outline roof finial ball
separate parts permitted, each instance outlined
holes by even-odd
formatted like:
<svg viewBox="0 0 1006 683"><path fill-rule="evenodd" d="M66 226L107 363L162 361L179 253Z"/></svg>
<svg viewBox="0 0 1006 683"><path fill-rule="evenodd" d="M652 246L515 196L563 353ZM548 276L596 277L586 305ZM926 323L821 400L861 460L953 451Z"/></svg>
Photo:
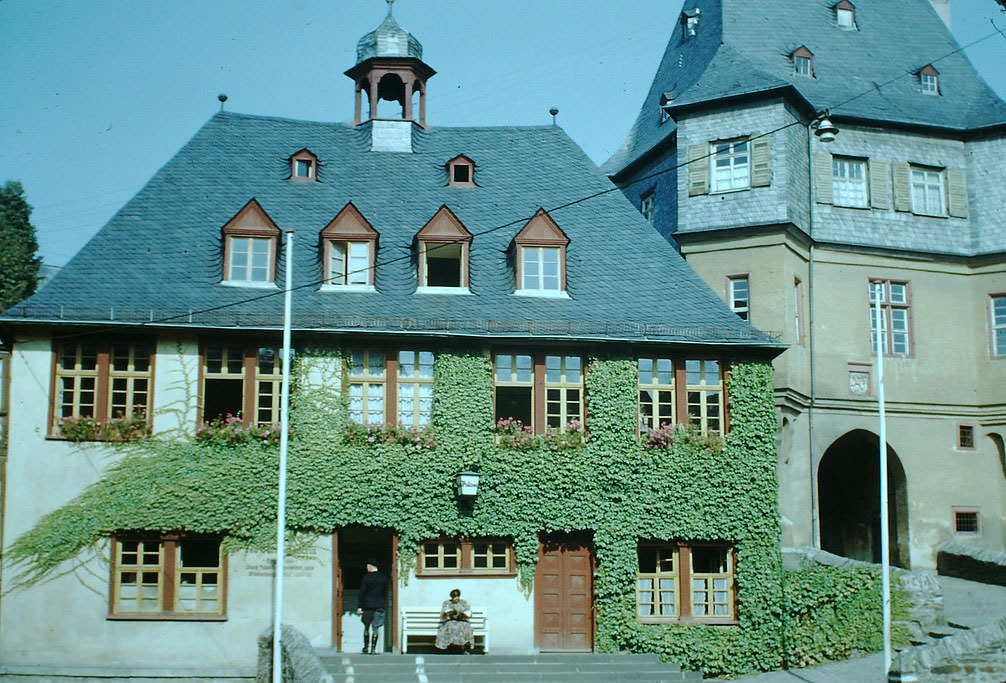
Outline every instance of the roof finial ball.
<svg viewBox="0 0 1006 683"><path fill-rule="evenodd" d="M393 3L394 5L395 0L386 0L388 7L388 16L392 16Z"/></svg>
<svg viewBox="0 0 1006 683"><path fill-rule="evenodd" d="M554 106L549 109L550 114L552 117L552 124L556 126L556 118L559 112L559 108Z"/></svg>
<svg viewBox="0 0 1006 683"><path fill-rule="evenodd" d="M228 95L222 93L218 94L217 98L220 103L220 111L224 111L224 105L228 99Z"/></svg>

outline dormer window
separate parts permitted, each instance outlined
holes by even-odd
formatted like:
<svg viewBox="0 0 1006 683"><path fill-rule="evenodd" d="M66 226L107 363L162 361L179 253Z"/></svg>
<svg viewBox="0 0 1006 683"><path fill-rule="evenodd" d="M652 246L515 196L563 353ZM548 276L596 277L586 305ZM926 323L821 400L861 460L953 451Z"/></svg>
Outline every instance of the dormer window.
<svg viewBox="0 0 1006 683"><path fill-rule="evenodd" d="M675 91L669 91L661 94L659 101L659 123L663 124L671 118L669 109L675 98Z"/></svg>
<svg viewBox="0 0 1006 683"><path fill-rule="evenodd" d="M469 158L463 155L459 155L448 162L449 185L454 186L461 186L474 187L474 162Z"/></svg>
<svg viewBox="0 0 1006 683"><path fill-rule="evenodd" d="M275 278L275 263L280 230L255 199L251 199L236 215L221 228L224 244L224 271L221 284L233 286L271 286Z"/></svg>
<svg viewBox="0 0 1006 683"><path fill-rule="evenodd" d="M791 53L794 73L809 77L814 77L813 62L813 54L804 45Z"/></svg>
<svg viewBox="0 0 1006 683"><path fill-rule="evenodd" d="M542 208L535 215L518 234L514 239L516 251L517 283L516 295L566 297L566 248L570 240Z"/></svg>
<svg viewBox="0 0 1006 683"><path fill-rule="evenodd" d="M315 181L317 177L317 169L318 163L317 158L313 153L306 149L302 149L290 157L290 179L300 181Z"/></svg>
<svg viewBox="0 0 1006 683"><path fill-rule="evenodd" d="M323 257L324 283L321 289L346 290L351 289L369 291L374 289L374 263L378 236L377 232L352 203L348 203L321 232L321 244Z"/></svg>
<svg viewBox="0 0 1006 683"><path fill-rule="evenodd" d="M442 207L416 235L418 246L418 281L419 291L447 293L467 293L469 285L469 258L472 235L455 215L446 206Z"/></svg>
<svg viewBox="0 0 1006 683"><path fill-rule="evenodd" d="M842 0L834 6L836 14L837 25L840 29L847 30L856 30L856 26L854 14L854 5L847 0Z"/></svg>
<svg viewBox="0 0 1006 683"><path fill-rule="evenodd" d="M696 36L700 18L701 12L700 8L696 8L688 9L683 11L681 17L683 38L692 37Z"/></svg>
<svg viewBox="0 0 1006 683"><path fill-rule="evenodd" d="M922 92L931 95L940 95L939 77L939 73L931 64L924 67L918 71L919 80Z"/></svg>

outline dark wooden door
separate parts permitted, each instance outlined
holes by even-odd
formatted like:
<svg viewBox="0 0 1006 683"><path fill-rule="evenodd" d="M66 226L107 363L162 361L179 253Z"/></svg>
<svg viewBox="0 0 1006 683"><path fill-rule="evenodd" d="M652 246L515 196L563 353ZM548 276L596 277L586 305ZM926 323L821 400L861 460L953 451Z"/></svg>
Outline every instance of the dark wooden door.
<svg viewBox="0 0 1006 683"><path fill-rule="evenodd" d="M552 534L541 537L535 579L535 627L536 645L543 652L592 652L594 636L593 583L594 560L590 538L582 535Z"/></svg>

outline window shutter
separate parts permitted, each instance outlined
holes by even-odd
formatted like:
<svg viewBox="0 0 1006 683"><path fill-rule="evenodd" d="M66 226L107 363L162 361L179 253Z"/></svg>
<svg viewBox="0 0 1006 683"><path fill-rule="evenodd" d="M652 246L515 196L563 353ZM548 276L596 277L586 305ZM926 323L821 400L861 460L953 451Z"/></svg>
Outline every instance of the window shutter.
<svg viewBox="0 0 1006 683"><path fill-rule="evenodd" d="M908 164L904 163L898 163L893 165L894 207L896 211L907 212L912 212L912 206L910 180L910 168Z"/></svg>
<svg viewBox="0 0 1006 683"><path fill-rule="evenodd" d="M870 191L870 200L872 208L883 209L890 209L890 165L886 162L870 160L869 165Z"/></svg>
<svg viewBox="0 0 1006 683"><path fill-rule="evenodd" d="M708 153L708 145L704 144L692 145L688 147L688 157L689 161L688 172L688 192L689 196L708 194L709 190L709 160L704 158Z"/></svg>
<svg viewBox="0 0 1006 683"><path fill-rule="evenodd" d="M765 187L771 185L772 177L772 148L770 135L753 140L751 144L752 158L752 172L751 183L752 187Z"/></svg>
<svg viewBox="0 0 1006 683"><path fill-rule="evenodd" d="M950 216L964 218L968 218L968 198L965 172L961 169L947 169L948 196L948 212Z"/></svg>
<svg viewBox="0 0 1006 683"><path fill-rule="evenodd" d="M817 203L824 203L828 204L833 203L833 174L832 159L830 154L815 154L813 159L814 167L813 171L815 198Z"/></svg>

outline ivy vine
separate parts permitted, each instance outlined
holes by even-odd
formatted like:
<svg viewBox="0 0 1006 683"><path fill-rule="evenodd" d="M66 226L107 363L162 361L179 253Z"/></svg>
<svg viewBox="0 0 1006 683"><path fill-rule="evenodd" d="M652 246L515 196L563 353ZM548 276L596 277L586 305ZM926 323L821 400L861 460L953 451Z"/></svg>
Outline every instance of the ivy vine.
<svg viewBox="0 0 1006 683"><path fill-rule="evenodd" d="M635 362L625 357L591 357L585 374L589 439L558 450L541 441L531 448L503 448L493 437L492 371L487 355L470 348L443 349L436 357L432 423L437 437L431 447L418 449L400 440L348 438L348 400L342 391L343 354L338 349L319 347L301 349L294 364L287 511L291 533L322 535L351 524L396 529L403 571L412 568L420 541L437 535L512 537L522 586L531 590L540 531L592 531L598 566L595 589L598 649L605 650L653 651L710 674L729 675L820 661L880 647L878 580L870 571L820 568L788 573L780 567L774 412L771 364L757 361L734 363L729 386L731 429L725 440L679 439L668 449L640 445L635 423L637 391ZM23 588L55 574L60 566L117 531L183 531L224 534L225 550L269 550L274 544L278 450L264 440L228 444L170 438L120 444L123 456L95 483L67 505L52 512L12 544L6 559L17 571L12 583ZM636 546L639 539L724 540L736 545L739 626L638 624L635 617ZM472 506L459 506L452 492L455 474L473 468L481 473L479 494Z"/></svg>

